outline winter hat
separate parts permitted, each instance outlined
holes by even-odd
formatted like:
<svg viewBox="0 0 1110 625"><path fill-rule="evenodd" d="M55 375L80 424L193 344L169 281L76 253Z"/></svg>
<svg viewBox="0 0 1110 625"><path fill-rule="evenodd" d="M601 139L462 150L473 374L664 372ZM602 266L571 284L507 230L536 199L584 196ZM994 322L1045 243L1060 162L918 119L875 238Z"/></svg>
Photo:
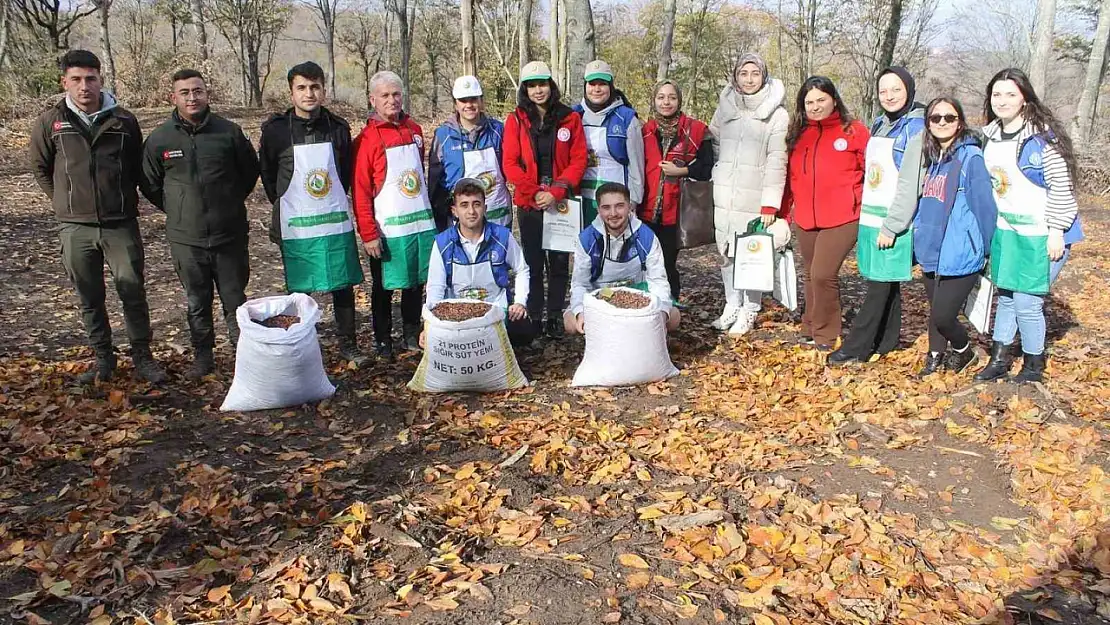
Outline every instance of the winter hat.
<svg viewBox="0 0 1110 625"><path fill-rule="evenodd" d="M755 65L760 69L763 79L761 88L766 85L770 78L766 63L762 57L756 53L745 53L738 61L733 70L731 80L733 86L737 91L741 91L740 87L736 79L737 72L746 64L750 63Z"/></svg>
<svg viewBox="0 0 1110 625"><path fill-rule="evenodd" d="M905 67L899 66L892 66L887 68L879 75L878 80L888 74L894 74L899 78L905 87L907 94L906 101L902 108L894 112L883 111L887 118L891 121L895 121L899 119L914 108L916 94L915 81L912 75Z"/></svg>
<svg viewBox="0 0 1110 625"><path fill-rule="evenodd" d="M483 96L482 88L478 79L470 74L456 79L453 85L452 94L453 98L457 100L474 97L479 97Z"/></svg>
<svg viewBox="0 0 1110 625"><path fill-rule="evenodd" d="M525 65L521 71L520 78L521 83L534 80L544 80L551 79L552 74L548 65L542 61L533 61Z"/></svg>

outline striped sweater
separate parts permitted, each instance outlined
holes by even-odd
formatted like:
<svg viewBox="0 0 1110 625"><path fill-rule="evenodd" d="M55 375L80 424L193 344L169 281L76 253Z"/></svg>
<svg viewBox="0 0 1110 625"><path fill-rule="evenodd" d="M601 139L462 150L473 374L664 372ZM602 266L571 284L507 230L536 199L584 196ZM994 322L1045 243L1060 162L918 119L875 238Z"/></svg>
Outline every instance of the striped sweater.
<svg viewBox="0 0 1110 625"><path fill-rule="evenodd" d="M1071 178L1066 161L1056 148L1054 140L1047 140L1048 133L1039 133L1028 123L1021 128L1016 138L1023 154L1029 150L1025 143L1039 134L1046 138L1041 155L1040 172L1043 176L1044 183L1040 185L1046 188L1047 196L1045 211L1045 220L1050 229L1066 231L1073 225L1078 213L1078 207L1074 182ZM990 142L1002 141L1002 128L1000 120L995 120L981 130ZM1026 159L1018 158L1023 170L1027 168Z"/></svg>

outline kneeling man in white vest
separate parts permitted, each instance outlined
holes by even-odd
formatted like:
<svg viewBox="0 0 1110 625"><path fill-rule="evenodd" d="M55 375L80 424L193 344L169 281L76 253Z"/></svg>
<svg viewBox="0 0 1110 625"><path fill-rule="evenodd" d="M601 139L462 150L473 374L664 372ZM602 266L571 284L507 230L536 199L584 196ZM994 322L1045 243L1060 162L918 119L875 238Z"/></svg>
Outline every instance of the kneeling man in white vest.
<svg viewBox="0 0 1110 625"><path fill-rule="evenodd" d="M680 312L673 304L660 244L652 230L644 225L634 213L628 187L623 184L610 182L603 185L596 190L598 217L581 232L575 249L571 288L570 308L564 313L564 326L567 334L584 334L583 302L586 294L601 288L623 286L648 292L657 298L667 319L666 326L669 332L677 329L680 322Z"/></svg>
<svg viewBox="0 0 1110 625"><path fill-rule="evenodd" d="M486 220L485 185L476 178L461 178L453 185L451 210L456 222L437 236L431 253L426 288L426 304L429 309L444 299L458 298L480 300L506 309L506 327L509 338L514 347L529 345L535 337L535 329L528 319L526 305L529 292L530 273L521 248L509 228ZM421 334L420 343L422 348L425 337Z"/></svg>

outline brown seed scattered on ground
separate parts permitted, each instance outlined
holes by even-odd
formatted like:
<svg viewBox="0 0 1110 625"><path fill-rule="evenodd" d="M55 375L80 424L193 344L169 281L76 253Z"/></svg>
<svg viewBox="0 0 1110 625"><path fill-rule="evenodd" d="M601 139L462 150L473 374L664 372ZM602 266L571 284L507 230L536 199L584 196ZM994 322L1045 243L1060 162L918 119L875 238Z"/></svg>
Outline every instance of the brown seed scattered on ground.
<svg viewBox="0 0 1110 625"><path fill-rule="evenodd" d="M251 319L255 323L270 328L279 328L287 330L293 325L301 321L300 317L295 315L276 315L263 320Z"/></svg>
<svg viewBox="0 0 1110 625"><path fill-rule="evenodd" d="M439 319L445 321L459 322L484 316L491 308L490 304L474 302L441 302L432 308L432 313Z"/></svg>

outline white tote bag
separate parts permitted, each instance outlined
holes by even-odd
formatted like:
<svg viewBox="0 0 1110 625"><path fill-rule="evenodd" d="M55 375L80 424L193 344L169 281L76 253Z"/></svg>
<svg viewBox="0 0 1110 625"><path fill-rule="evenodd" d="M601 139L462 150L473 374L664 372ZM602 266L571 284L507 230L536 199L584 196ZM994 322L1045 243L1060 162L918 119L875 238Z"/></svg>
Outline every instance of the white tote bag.
<svg viewBox="0 0 1110 625"><path fill-rule="evenodd" d="M735 289L768 292L774 291L775 277L775 255L772 235L765 232L748 234L736 234L732 250L735 250L733 276L733 285Z"/></svg>
<svg viewBox="0 0 1110 625"><path fill-rule="evenodd" d="M979 333L985 335L989 333L991 329L992 314L991 315L995 289L993 284L984 274L969 295L965 303L964 310L966 316Z"/></svg>
<svg viewBox="0 0 1110 625"><path fill-rule="evenodd" d="M778 301L786 308L791 311L796 311L798 307L797 289L798 285L794 255L792 250L786 249L776 253L775 272L775 280L773 292L774 299Z"/></svg>

